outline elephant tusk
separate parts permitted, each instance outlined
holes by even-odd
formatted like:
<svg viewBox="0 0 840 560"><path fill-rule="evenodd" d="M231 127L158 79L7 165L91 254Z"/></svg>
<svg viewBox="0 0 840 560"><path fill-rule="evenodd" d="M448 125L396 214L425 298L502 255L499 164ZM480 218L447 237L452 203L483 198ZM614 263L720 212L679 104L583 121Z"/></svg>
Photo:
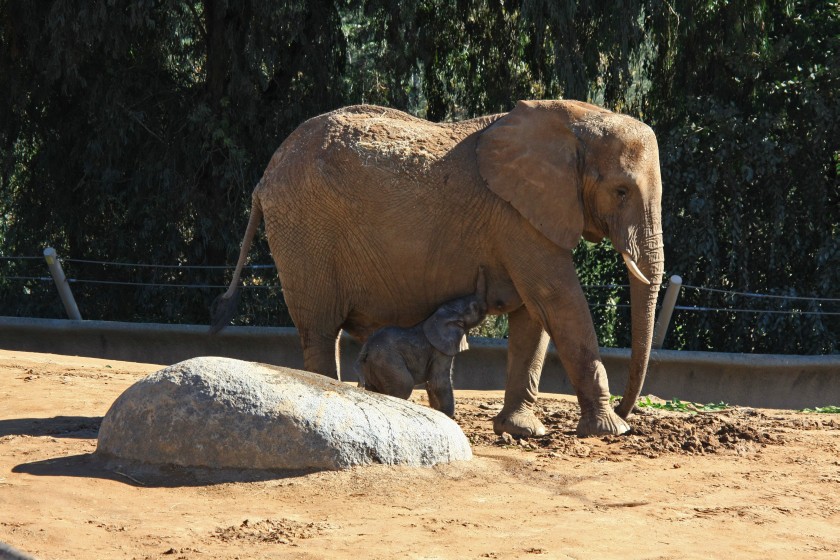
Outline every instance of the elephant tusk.
<svg viewBox="0 0 840 560"><path fill-rule="evenodd" d="M621 253L626 265L629 270L637 279L645 284L650 285L650 281L644 276L633 259L625 253Z"/></svg>

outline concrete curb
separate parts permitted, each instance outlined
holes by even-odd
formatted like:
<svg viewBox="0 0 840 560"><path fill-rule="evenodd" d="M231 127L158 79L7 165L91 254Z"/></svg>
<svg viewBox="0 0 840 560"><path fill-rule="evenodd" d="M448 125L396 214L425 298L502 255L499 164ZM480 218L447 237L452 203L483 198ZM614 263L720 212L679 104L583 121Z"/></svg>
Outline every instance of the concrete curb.
<svg viewBox="0 0 840 560"><path fill-rule="evenodd" d="M297 330L293 328L267 327L229 327L215 336L209 335L207 326L129 323L28 318L0 317L0 349L54 353L150 363L171 364L198 356L221 356L302 369L303 362ZM806 356L715 353L657 350L652 353L644 394L701 402L724 402L746 406L795 409L840 404L840 355ZM507 340L472 338L470 342L471 349L459 355L455 363L455 385L457 389L500 390L504 388ZM609 375L612 393L620 394L625 386L630 355L629 349L602 348L601 356ZM547 357L540 387L541 392L575 394L552 346ZM351 367L361 345L348 336L341 336L342 380L349 381L356 379Z"/></svg>

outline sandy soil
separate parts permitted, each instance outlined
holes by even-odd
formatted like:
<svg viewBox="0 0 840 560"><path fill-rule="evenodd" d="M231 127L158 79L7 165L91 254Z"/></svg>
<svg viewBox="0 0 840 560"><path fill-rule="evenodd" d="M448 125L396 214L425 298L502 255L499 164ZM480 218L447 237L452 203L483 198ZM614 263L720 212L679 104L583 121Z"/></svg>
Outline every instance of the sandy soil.
<svg viewBox="0 0 840 560"><path fill-rule="evenodd" d="M571 434L577 414L574 402L565 397L543 395L541 415L551 432L544 438L519 441L494 436L489 420L501 404L501 393L458 392L458 419L474 446L474 461L429 468L367 467L343 472L277 473L220 473L174 470L156 476L103 463L94 454L98 425L113 400L135 380L160 366L0 350L0 540L42 559L130 558L135 559L300 559L719 558L838 558L840 554L840 417L742 408L693 415L656 411L633 416L634 434L626 437L577 439Z"/></svg>

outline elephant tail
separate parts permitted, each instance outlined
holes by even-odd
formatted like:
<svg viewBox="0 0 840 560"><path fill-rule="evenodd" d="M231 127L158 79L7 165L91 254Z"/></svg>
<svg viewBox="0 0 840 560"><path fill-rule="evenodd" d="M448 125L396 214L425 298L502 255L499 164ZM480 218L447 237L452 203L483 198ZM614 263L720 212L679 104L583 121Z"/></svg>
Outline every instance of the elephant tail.
<svg viewBox="0 0 840 560"><path fill-rule="evenodd" d="M239 258L231 282L227 291L212 302L210 311L211 315L210 334L216 334L227 326L236 314L239 301L239 281L254 237L263 217L263 212L257 196L253 196L250 217L243 240Z"/></svg>

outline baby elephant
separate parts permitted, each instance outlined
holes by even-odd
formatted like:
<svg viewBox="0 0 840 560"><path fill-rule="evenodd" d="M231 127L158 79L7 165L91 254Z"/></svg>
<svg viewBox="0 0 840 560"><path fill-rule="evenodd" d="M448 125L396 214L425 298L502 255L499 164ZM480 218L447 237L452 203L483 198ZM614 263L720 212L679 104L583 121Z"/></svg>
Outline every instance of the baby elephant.
<svg viewBox="0 0 840 560"><path fill-rule="evenodd" d="M483 269L479 269L475 293L445 303L431 316L423 322L411 328L387 327L378 330L372 334L362 348L356 366L360 386L372 391L405 399L409 398L415 385L425 383L431 407L453 417L455 405L452 384L452 370L455 354L468 348L466 337L468 330L482 322L487 313L485 280Z"/></svg>

